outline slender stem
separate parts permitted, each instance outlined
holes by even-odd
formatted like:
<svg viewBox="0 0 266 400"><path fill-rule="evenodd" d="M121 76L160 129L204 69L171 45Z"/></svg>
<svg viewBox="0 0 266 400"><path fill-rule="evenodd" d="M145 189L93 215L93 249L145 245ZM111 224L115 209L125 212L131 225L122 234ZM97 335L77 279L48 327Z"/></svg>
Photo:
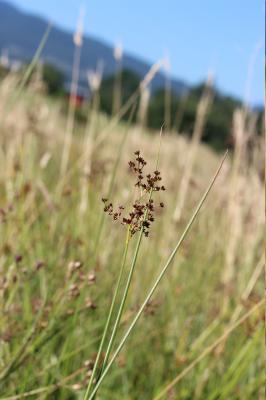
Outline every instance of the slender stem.
<svg viewBox="0 0 266 400"><path fill-rule="evenodd" d="M41 317L42 317L44 308L46 303L46 300L44 300L43 304L38 313L31 328L29 330L24 339L23 339L20 347L6 368L2 371L0 371L0 382L4 381L10 374L16 366L25 351L32 340L36 332L37 327Z"/></svg>
<svg viewBox="0 0 266 400"><path fill-rule="evenodd" d="M190 220L187 225L182 235L168 259L164 267L154 283L142 305L136 315L117 348L110 361L103 372L94 389L89 398L89 400L92 400L95 394L98 390L110 369L131 333L139 319L146 305L150 300L152 296L165 274L172 262L177 252L187 235L189 231L208 195L215 182L224 162L228 152L227 150L213 178L203 196Z"/></svg>
<svg viewBox="0 0 266 400"><path fill-rule="evenodd" d="M99 362L100 358L109 328L116 300L120 286L126 262L127 255L130 238L130 233L128 228L127 232L127 236L126 239L124 252L121 266L116 286L109 312L101 340L96 359L90 379L84 398L84 400L87 400L89 394L93 383Z"/></svg>
<svg viewBox="0 0 266 400"><path fill-rule="evenodd" d="M135 267L143 233L143 228L142 228L139 234L134 256L132 262L125 289L124 292L120 305L116 319L110 339L108 345L104 359L103 364L101 368L98 380L100 379L101 375L105 368L112 348L113 343L117 333L118 328L124 308L128 293L133 274ZM96 390L94 394L91 398L95 400ZM85 400L87 400L86 395L84 399ZM91 387L91 382L90 385Z"/></svg>
<svg viewBox="0 0 266 400"><path fill-rule="evenodd" d="M122 300L121 301L119 309L113 329L112 333L106 352L104 360L102 367L102 371L105 369L112 347L115 338L117 333L118 328L124 308L132 278L134 272L137 259L141 242L143 235L143 229L141 229L138 239L135 251L127 281Z"/></svg>
<svg viewBox="0 0 266 400"><path fill-rule="evenodd" d="M165 395L189 372L205 357L209 354L221 343L230 335L232 331L233 331L255 312L259 308L264 304L264 299L259 302L238 320L232 325L229 325L228 329L224 331L224 333L213 343L202 351L202 353L185 368L180 374L161 391L153 400L159 400Z"/></svg>
<svg viewBox="0 0 266 400"><path fill-rule="evenodd" d="M122 299L120 305L116 319L110 339L108 345L105 355L103 363L98 379L99 379L107 364L118 329L123 311L125 306L126 301L134 272L137 259L144 230L144 225L142 225L140 232L131 266L126 285ZM161 145L162 133L163 125L160 131L160 136L159 145L156 162L156 171L158 168L160 155ZM149 194L149 201L152 198L153 190L151 190ZM144 222L147 217L148 210L146 210L144 216Z"/></svg>
<svg viewBox="0 0 266 400"><path fill-rule="evenodd" d="M24 398L31 397L38 394L42 393L47 392L50 394L55 391L60 387L67 383L68 381L72 379L76 376L81 374L84 370L84 367L82 367L72 373L54 384L47 386L38 388L27 392L21 393L20 394L5 398L2 398L2 400L18 400Z"/></svg>
<svg viewBox="0 0 266 400"><path fill-rule="evenodd" d="M37 49L32 60L26 69L26 70L20 82L17 88L13 93L7 100L5 105L5 109L1 116L1 125L3 124L6 118L9 114L14 105L16 100L18 99L21 94L22 91L30 77L38 61L49 36L52 26L52 25L53 24L49 23L45 31Z"/></svg>
<svg viewBox="0 0 266 400"><path fill-rule="evenodd" d="M40 43L36 51L32 60L27 68L23 77L18 87L17 91L17 95L19 95L21 91L26 84L30 76L40 57L42 51L46 43L50 33L52 27L52 23L49 23L44 33Z"/></svg>

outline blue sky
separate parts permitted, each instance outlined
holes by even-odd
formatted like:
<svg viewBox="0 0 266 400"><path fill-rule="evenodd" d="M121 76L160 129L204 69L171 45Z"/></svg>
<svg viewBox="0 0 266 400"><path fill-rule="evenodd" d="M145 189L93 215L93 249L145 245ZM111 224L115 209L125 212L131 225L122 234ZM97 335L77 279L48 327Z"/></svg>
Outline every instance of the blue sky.
<svg viewBox="0 0 266 400"><path fill-rule="evenodd" d="M60 26L71 30L75 29L80 6L85 6L85 32L104 40L112 45L121 41L126 51L152 62L168 55L171 65L171 72L173 76L183 79L192 84L199 82L205 78L210 69L214 72L217 85L226 93L233 94L241 98L248 96L252 104L262 103L264 99L264 0L258 0L110 0L34 0L13 0L12 2L23 9L43 16L48 18Z"/></svg>

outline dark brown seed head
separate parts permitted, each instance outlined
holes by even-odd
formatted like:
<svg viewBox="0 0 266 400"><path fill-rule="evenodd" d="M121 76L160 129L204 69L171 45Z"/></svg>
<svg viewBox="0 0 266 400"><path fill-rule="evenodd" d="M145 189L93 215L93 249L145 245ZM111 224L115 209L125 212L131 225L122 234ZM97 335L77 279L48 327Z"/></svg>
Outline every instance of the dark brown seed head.
<svg viewBox="0 0 266 400"><path fill-rule="evenodd" d="M143 203L143 195L148 194L162 190L166 190L164 186L159 186L158 182L162 180L160 171L156 170L152 173L145 174L144 168L147 163L141 155L139 149L135 153L135 160L128 163L131 170L135 175L137 180L135 186L141 189L140 198L132 204L132 208L128 215L129 216L121 215L125 207L119 206L116 210L112 203L108 203L107 199L103 198L102 200L104 204L104 212L113 217L111 218L115 221L119 220L122 225L127 225L131 236L142 229L145 236L149 236L149 231L151 224L154 220L154 216L153 215L155 210L154 206L154 202L151 198L147 203ZM162 202L159 206L163 207Z"/></svg>
<svg viewBox="0 0 266 400"><path fill-rule="evenodd" d="M17 264L21 262L23 258L21 254L17 254L16 256L15 254L15 261Z"/></svg>
<svg viewBox="0 0 266 400"><path fill-rule="evenodd" d="M37 262L36 260L35 267L35 268L37 271L44 267L45 263L43 262L45 261L39 260Z"/></svg>

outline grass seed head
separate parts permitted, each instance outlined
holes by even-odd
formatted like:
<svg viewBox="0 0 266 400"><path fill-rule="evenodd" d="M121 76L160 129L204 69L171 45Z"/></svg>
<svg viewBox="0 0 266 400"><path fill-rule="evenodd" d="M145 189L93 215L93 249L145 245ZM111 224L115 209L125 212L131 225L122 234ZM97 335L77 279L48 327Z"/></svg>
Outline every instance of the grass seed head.
<svg viewBox="0 0 266 400"><path fill-rule="evenodd" d="M109 202L107 198L102 198L102 202L104 203L104 212L113 218L114 221L120 221L122 225L125 225L129 227L129 231L131 236L142 229L145 236L148 237L151 224L155 220L154 215L154 201L151 197L152 193L165 190L164 186L159 184L162 179L160 171L156 169L151 175L150 173L146 174L144 170L147 164L145 160L141 155L140 151L138 150L134 152L135 159L128 162L130 171L135 175L137 179L134 186L139 188L141 193L138 199L133 202L131 210L127 216L123 215L124 206L120 205L117 209L114 208L113 203ZM145 195L151 195L148 201L144 203ZM161 201L160 207L164 207L164 205Z"/></svg>

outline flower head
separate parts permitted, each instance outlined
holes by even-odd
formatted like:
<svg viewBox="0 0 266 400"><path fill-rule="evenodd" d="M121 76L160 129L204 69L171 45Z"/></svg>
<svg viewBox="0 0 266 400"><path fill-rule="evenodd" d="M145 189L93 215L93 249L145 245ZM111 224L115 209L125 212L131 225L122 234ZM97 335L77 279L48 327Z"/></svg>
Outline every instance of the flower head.
<svg viewBox="0 0 266 400"><path fill-rule="evenodd" d="M108 213L112 217L114 221L120 221L122 225L127 225L131 236L142 229L145 236L149 235L150 226L155 221L154 214L155 208L152 196L153 192L164 191L165 187L159 183L162 180L160 171L156 170L151 174L145 174L144 170L147 164L145 160L141 155L139 150L134 153L135 157L134 161L130 160L128 164L129 168L136 177L136 181L134 186L140 188L141 193L138 199L132 204L132 208L128 215L123 214L125 207L121 205L116 209L114 209L113 203L109 202L107 198L102 198L104 205L104 212ZM160 202L160 207L164 207L164 203ZM148 198L144 199L148 196Z"/></svg>

